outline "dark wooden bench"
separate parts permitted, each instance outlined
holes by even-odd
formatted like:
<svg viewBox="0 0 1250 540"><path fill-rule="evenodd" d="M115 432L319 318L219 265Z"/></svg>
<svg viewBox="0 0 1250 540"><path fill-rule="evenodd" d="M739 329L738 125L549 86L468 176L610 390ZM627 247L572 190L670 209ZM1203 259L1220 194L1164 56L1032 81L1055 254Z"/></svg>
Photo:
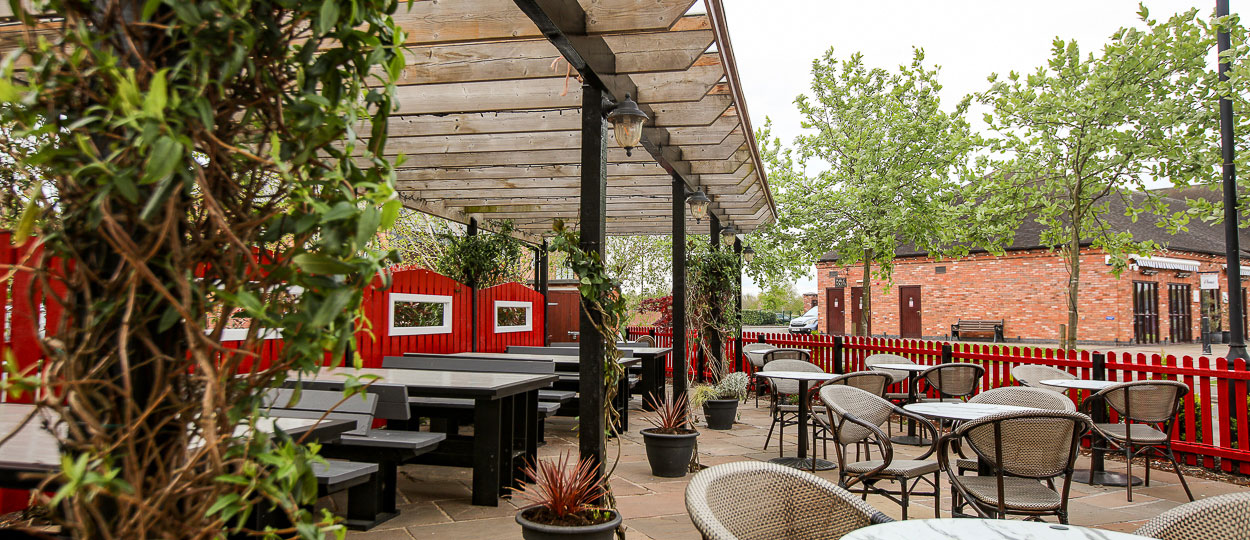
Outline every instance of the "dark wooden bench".
<svg viewBox="0 0 1250 540"><path fill-rule="evenodd" d="M330 467L326 468L327 494L349 489L348 500L348 526L355 529L366 530L397 515L397 466L433 450L445 439L445 434L371 428L382 401L379 396L387 395L389 417L408 416L405 388L394 385L378 385L374 383L365 394L344 399L342 390L301 389L298 401L294 402L295 389L276 389L266 393L265 402L273 416L301 418L320 418L324 413L328 419L342 419L356 422L356 427L343 434L337 443L324 445L320 453L324 457L345 459L350 461L329 460ZM395 407L396 389L404 400L402 408ZM361 477L366 469L377 481L371 482ZM319 483L325 475L318 474ZM365 494L371 489L372 495Z"/></svg>
<svg viewBox="0 0 1250 540"><path fill-rule="evenodd" d="M1004 334L1004 320L967 320L961 319L955 324L951 325L951 334L953 339L962 339L966 333L993 334L993 342L1005 341Z"/></svg>

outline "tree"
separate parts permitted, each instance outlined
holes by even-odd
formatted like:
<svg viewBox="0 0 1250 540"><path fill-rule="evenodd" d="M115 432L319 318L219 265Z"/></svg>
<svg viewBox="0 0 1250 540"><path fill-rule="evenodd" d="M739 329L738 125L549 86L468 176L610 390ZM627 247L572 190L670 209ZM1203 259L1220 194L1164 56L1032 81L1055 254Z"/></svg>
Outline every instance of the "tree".
<svg viewBox="0 0 1250 540"><path fill-rule="evenodd" d="M907 243L934 253L967 250L954 239L964 226L958 221L966 207L959 203L958 175L974 142L964 118L968 100L961 101L951 113L941 109L937 68L925 67L923 51L915 49L912 62L893 72L865 66L860 53L839 61L831 49L812 63L812 96L801 95L795 100L803 119L802 126L812 132L796 139L797 159L775 139L764 153L780 215L777 223L763 231L759 243L778 260L774 266L808 268L821 255L833 249L843 264L861 264L865 279L861 328L867 329L871 316L871 277L873 264L877 265L876 276L889 282L896 248ZM809 166L827 165L826 169L811 175L806 173Z"/></svg>
<svg viewBox="0 0 1250 540"><path fill-rule="evenodd" d="M438 272L478 290L492 286L522 279L530 267L522 256L522 243L511 235L516 229L511 221L487 222L475 235L459 234L449 229L438 236L443 248L432 266Z"/></svg>
<svg viewBox="0 0 1250 540"><path fill-rule="evenodd" d="M1027 76L1012 72L1003 80L991 74L991 87L976 98L991 110L984 118L990 133L985 142L989 154L978 159L978 172L971 193L985 207L997 210L1002 222L1013 224L1001 239L1009 240L1021 219L1033 219L1042 226L1040 241L1061 253L1069 277L1066 289L1068 312L1066 346L1073 346L1078 338L1081 249L1084 244L1111 254L1117 271L1123 267L1126 254L1150 252L1159 246L1134 240L1129 232L1113 229L1105 219L1113 201L1122 203L1134 220L1141 212L1163 213L1167 207L1144 190L1150 177L1186 178L1204 169L1192 149L1206 136L1200 127L1210 120L1185 99L1205 61L1200 55L1176 54L1193 43L1180 35L1194 11L1160 25L1150 21L1148 30L1120 29L1100 55L1082 55L1075 41L1054 40L1051 60Z"/></svg>
<svg viewBox="0 0 1250 540"><path fill-rule="evenodd" d="M777 312L786 311L796 313L802 309L803 301L801 297L796 291L792 283L787 282L783 283L771 283L762 289L758 299L758 308L763 310Z"/></svg>
<svg viewBox="0 0 1250 540"><path fill-rule="evenodd" d="M605 243L606 262L609 274L620 283L631 310L637 310L643 299L671 293L672 251L672 240L669 236L646 235L633 236L608 236Z"/></svg>
<svg viewBox="0 0 1250 540"><path fill-rule="evenodd" d="M255 0L248 2L72 1L10 2L31 41L0 63L0 120L14 185L33 185L15 232L19 243L36 230L43 255L18 263L37 269L38 286L15 294L48 297L62 309L49 312L41 408L67 429L57 434L64 467L37 490L56 521L75 538L214 538L243 525L251 512L273 507L284 511L295 527L280 534L317 537L336 530L324 518L300 509L316 499L316 483L308 464L317 451L280 434L235 436L236 426L253 425L264 413L262 394L288 377L317 371L327 357L341 363L356 330L362 293L391 257L368 246L378 231L393 224L401 206L394 192L394 171L384 152L397 79L404 70L403 32L394 25L392 0L358 0L348 9L320 0ZM229 319L251 318L251 331L237 349L223 348L220 337ZM264 327L282 332L286 344L263 364L257 363ZM45 21L43 13L55 13L63 20Z"/></svg>

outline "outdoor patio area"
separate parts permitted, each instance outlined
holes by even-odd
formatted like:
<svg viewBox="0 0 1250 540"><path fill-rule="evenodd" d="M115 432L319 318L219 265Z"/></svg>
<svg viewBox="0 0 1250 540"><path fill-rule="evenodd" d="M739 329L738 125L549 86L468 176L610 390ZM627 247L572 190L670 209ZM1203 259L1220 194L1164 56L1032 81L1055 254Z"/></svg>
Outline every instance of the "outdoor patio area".
<svg viewBox="0 0 1250 540"><path fill-rule="evenodd" d="M483 539L520 538L521 530L515 519L518 501L501 500L498 507L471 506L469 502L471 473L468 469L419 465L402 466L399 487L403 501L399 516L366 533L349 533L349 539L381 539L436 538ZM692 475L681 478L661 478L652 476L639 430L647 425L641 421L620 439L620 459L611 481L626 526L628 539L701 539L687 514L684 499L685 488ZM1162 512L1188 502L1172 471L1155 469L1149 487L1137 486L1133 502L1127 502L1124 488L1093 486L1072 482L1070 506L1070 524L1131 533ZM778 456L775 438L767 451L762 451L769 424L768 405L764 399L756 408L753 397L740 407L741 416L731 431L714 431L700 426L699 459L704 466L747 460L765 461ZM555 417L546 424L547 445L539 449L540 457L552 458L566 452L577 453L576 419ZM1187 479L1196 499L1246 490L1245 486L1229 482L1233 477L1212 481L1214 475L1187 467ZM868 503L892 518L901 518L900 506L878 496L869 496ZM918 496L912 502L911 519L933 518L930 500ZM924 451L924 447L895 445L896 459L908 459ZM942 517L949 518L949 482L942 476ZM792 427L787 432L785 455L795 456L795 433ZM1123 463L1107 459L1107 471L1124 471ZM837 483L837 470L817 471L818 475ZM1088 454L1077 460L1077 469L1089 468ZM608 454L614 456L618 446L609 440ZM1140 459L1133 470L1141 475ZM639 399L632 400L635 410L641 403ZM330 499L323 499L322 504L334 504ZM642 417L651 414L633 411Z"/></svg>

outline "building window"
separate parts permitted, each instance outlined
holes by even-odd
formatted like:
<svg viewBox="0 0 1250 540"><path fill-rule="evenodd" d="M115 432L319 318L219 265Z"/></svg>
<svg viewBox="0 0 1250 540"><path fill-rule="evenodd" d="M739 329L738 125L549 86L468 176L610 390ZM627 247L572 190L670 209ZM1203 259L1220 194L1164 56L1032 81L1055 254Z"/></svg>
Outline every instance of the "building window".
<svg viewBox="0 0 1250 540"><path fill-rule="evenodd" d="M389 293L389 335L405 335L447 334L452 332L452 296L397 293Z"/></svg>
<svg viewBox="0 0 1250 540"><path fill-rule="evenodd" d="M946 267L944 266L936 266L935 269L935 274L945 274L946 272Z"/></svg>

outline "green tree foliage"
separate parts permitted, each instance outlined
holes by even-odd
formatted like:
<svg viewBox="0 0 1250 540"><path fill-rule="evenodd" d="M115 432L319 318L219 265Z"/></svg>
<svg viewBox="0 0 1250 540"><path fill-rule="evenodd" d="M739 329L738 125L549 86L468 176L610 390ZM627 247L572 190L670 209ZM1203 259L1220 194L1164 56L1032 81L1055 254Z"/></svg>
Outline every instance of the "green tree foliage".
<svg viewBox="0 0 1250 540"><path fill-rule="evenodd" d="M524 250L521 242L512 236L515 228L511 221L489 222L475 235L459 234L448 232L441 234L444 245L442 252L435 262L434 270L444 275L475 288L485 288L500 284L523 279L532 261L522 256Z"/></svg>
<svg viewBox="0 0 1250 540"><path fill-rule="evenodd" d="M687 259L686 310L687 328L697 330L696 345L701 348L708 359L713 382L717 382L728 372L729 362L724 359L716 360L720 355L711 347L713 338L718 336L722 344L729 337L737 334L740 329L740 321L737 304L740 293L739 282L740 269L737 256L733 251L722 246L718 249L712 247L710 243L690 240L688 244Z"/></svg>
<svg viewBox="0 0 1250 540"><path fill-rule="evenodd" d="M669 236L637 235L633 236L606 236L605 249L608 273L621 284L622 291L626 298L630 311L636 311L644 299L671 293L672 259L672 240Z"/></svg>
<svg viewBox="0 0 1250 540"><path fill-rule="evenodd" d="M757 309L775 312L786 312L797 313L802 309L803 300L792 283L785 282L783 283L771 283L764 287L758 297Z"/></svg>
<svg viewBox="0 0 1250 540"><path fill-rule="evenodd" d="M131 0L88 2L53 0L37 3L64 20L48 24L23 11L26 2L9 3L38 39L0 64L0 119L11 168L27 185L45 185L28 202L45 253L42 260L21 262L41 268L38 286L21 294L49 294L63 309L42 342L51 379L39 405L68 427L59 441L65 467L45 487L58 491L49 508L68 533L80 538L212 538L241 523L251 513L276 504L296 526L282 534L315 537L331 531L298 506L316 498L316 482L308 467L317 447L265 435L234 436L236 426L262 416L260 393L286 377L315 371L327 356L341 361L355 330L362 293L390 257L367 246L398 214L393 167L383 155L396 80L405 64L396 46L405 38L392 20L395 1L254 0L250 2ZM228 321L239 316L252 319L251 332L237 349L224 349L219 340ZM262 327L281 331L286 345L263 366L257 360Z"/></svg>
<svg viewBox="0 0 1250 540"><path fill-rule="evenodd" d="M378 245L383 249L395 250L401 265L412 265L429 269L436 268L438 260L442 257L447 245L445 238L454 233L451 223L444 219L405 208L400 213L393 227L379 234Z"/></svg>
<svg viewBox="0 0 1250 540"><path fill-rule="evenodd" d="M1066 262L1068 318L1066 341L1070 347L1077 339L1079 322L1080 250L1083 244L1107 251L1122 269L1125 255L1152 251L1159 246L1134 240L1129 232L1111 227L1105 218L1113 201L1122 201L1134 219L1142 212L1164 213L1167 206L1149 198L1145 186L1150 177L1182 180L1211 173L1211 116L1190 98L1205 66L1201 47L1194 44L1201 34L1191 11L1162 24L1150 20L1146 30L1120 29L1100 54L1082 54L1075 41L1054 40L1050 62L1029 74L1010 73L1004 78L990 76L991 87L976 98L991 111L984 115L989 131L986 142L988 153L979 158L972 193L984 212L997 214L994 221L1008 227L998 240L1007 241L1023 218L1042 224L1041 242L1059 251Z"/></svg>
<svg viewBox="0 0 1250 540"><path fill-rule="evenodd" d="M801 95L795 100L809 133L798 138L793 152L774 140L766 143L765 159L779 209L779 221L756 235L761 268L809 268L823 253L836 250L841 264L861 265L866 277L875 263L878 277L889 280L897 247L906 243L934 253L958 253L968 248L954 241L967 226L956 179L974 142L963 116L969 103L965 99L950 112L941 109L937 68L925 67L923 51L915 50L912 62L893 71L866 66L858 53L840 61L831 49L812 63L812 96ZM865 288L863 314L864 328L871 319L871 289ZM824 169L808 175L808 167ZM758 135L767 142L766 130Z"/></svg>

